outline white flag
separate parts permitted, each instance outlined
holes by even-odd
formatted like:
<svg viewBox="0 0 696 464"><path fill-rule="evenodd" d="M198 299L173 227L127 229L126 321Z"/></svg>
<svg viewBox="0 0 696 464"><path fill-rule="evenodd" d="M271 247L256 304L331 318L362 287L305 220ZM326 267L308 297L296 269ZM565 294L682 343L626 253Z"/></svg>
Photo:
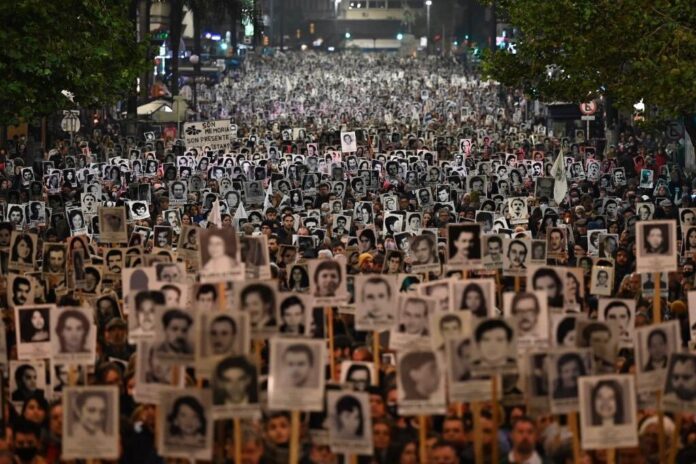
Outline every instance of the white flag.
<svg viewBox="0 0 696 464"><path fill-rule="evenodd" d="M233 217L233 223L237 225L239 224L239 219L248 219L248 216L242 202L240 202L236 211Z"/></svg>
<svg viewBox="0 0 696 464"><path fill-rule="evenodd" d="M554 189L554 200L559 206L568 192L568 187L565 163L563 151L561 150L551 169L551 175L555 178Z"/></svg>
<svg viewBox="0 0 696 464"><path fill-rule="evenodd" d="M213 223L219 228L223 227L222 226L221 209L219 201L215 201L208 215L207 219L208 223Z"/></svg>

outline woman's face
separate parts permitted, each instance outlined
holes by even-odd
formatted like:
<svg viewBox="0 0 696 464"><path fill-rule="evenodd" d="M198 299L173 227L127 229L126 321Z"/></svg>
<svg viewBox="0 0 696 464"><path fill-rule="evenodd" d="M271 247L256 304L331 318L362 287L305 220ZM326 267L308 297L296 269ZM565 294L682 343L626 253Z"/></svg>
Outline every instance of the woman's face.
<svg viewBox="0 0 696 464"><path fill-rule="evenodd" d="M31 252L31 248L27 240L23 239L19 241L17 247L17 253L19 257L20 258L25 260L29 258Z"/></svg>
<svg viewBox="0 0 696 464"><path fill-rule="evenodd" d="M348 411L341 411L338 416L338 420L341 428L348 434L357 435L361 420L360 417L360 408L356 408Z"/></svg>
<svg viewBox="0 0 696 464"><path fill-rule="evenodd" d="M293 305L286 309L283 315L283 321L287 326L292 327L298 327L302 324L304 316L303 308L299 305Z"/></svg>
<svg viewBox="0 0 696 464"><path fill-rule="evenodd" d="M34 311L32 315L31 320L32 327L36 330L43 330L45 327L45 322L44 318L39 311Z"/></svg>
<svg viewBox="0 0 696 464"><path fill-rule="evenodd" d="M597 391L594 403L594 407L597 414L604 419L612 419L616 413L617 409L616 403L616 399L614 391L610 386L603 386Z"/></svg>
<svg viewBox="0 0 696 464"><path fill-rule="evenodd" d="M696 248L696 230L691 230L688 235L688 241L689 247L690 249L695 248Z"/></svg>
<svg viewBox="0 0 696 464"><path fill-rule="evenodd" d="M477 310L481 307L482 303L481 297L477 291L469 291L465 298L465 302L466 308L473 311Z"/></svg>
<svg viewBox="0 0 696 464"><path fill-rule="evenodd" d="M201 421L195 411L189 405L181 404L174 420L175 425L181 430L181 434L185 436L199 435L202 425Z"/></svg>
<svg viewBox="0 0 696 464"><path fill-rule="evenodd" d="M302 279L302 271L298 268L294 268L292 271L292 277L293 281L297 284L301 283Z"/></svg>
<svg viewBox="0 0 696 464"><path fill-rule="evenodd" d="M249 315L252 324L257 323L262 319L265 313L266 305L260 294L256 292L251 292L253 293L248 294L244 301L244 309Z"/></svg>
<svg viewBox="0 0 696 464"><path fill-rule="evenodd" d="M46 416L46 411L43 409L41 407L36 399L31 399L27 404L24 413L24 418L33 423L38 424L42 424Z"/></svg>
<svg viewBox="0 0 696 464"><path fill-rule="evenodd" d="M217 236L211 236L208 241L208 251L211 257L212 258L216 258L224 256L225 252L225 244L222 238Z"/></svg>
<svg viewBox="0 0 696 464"><path fill-rule="evenodd" d="M73 317L66 319L61 335L62 341L63 339L65 349L69 352L81 350L84 338L86 334L86 329L79 319Z"/></svg>
<svg viewBox="0 0 696 464"><path fill-rule="evenodd" d="M576 361L570 361L562 365L559 372L561 384L566 388L577 388L577 379L581 374L580 369Z"/></svg>
<svg viewBox="0 0 696 464"><path fill-rule="evenodd" d="M80 418L83 425L89 430L94 430L94 431L102 429L106 416L107 406L103 398L96 396L92 396L86 400L80 412Z"/></svg>
<svg viewBox="0 0 696 464"><path fill-rule="evenodd" d="M76 229L82 228L84 224L83 221L82 216L79 214L75 214L77 215L74 215L72 220L73 226Z"/></svg>
<svg viewBox="0 0 696 464"><path fill-rule="evenodd" d="M404 448L400 457L399 464L417 464L418 462L415 443L408 443Z"/></svg>

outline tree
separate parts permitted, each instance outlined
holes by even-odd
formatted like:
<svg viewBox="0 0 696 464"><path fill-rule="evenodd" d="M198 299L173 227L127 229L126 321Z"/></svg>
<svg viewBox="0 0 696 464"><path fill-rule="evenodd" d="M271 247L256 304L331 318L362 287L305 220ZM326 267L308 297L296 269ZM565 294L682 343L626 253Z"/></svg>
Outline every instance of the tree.
<svg viewBox="0 0 696 464"><path fill-rule="evenodd" d="M14 0L10 2L0 2L0 16L4 21L0 33L0 73L2 80L0 87L0 124L14 124L20 119L29 120L48 115L72 104L60 93L64 90L72 92L81 106L88 107L110 104L125 97L139 74L147 68L145 57L147 44L137 42L134 32L136 26L128 17L128 0L63 0L59 2L40 0Z"/></svg>
<svg viewBox="0 0 696 464"><path fill-rule="evenodd" d="M507 85L523 88L531 96L548 101L556 100L582 102L603 96L620 108L629 110L642 99L648 108L657 109L660 120L696 112L696 11L691 0L554 0L496 0L497 14L507 19L518 31L516 54L500 52L487 55L483 68L487 75Z"/></svg>

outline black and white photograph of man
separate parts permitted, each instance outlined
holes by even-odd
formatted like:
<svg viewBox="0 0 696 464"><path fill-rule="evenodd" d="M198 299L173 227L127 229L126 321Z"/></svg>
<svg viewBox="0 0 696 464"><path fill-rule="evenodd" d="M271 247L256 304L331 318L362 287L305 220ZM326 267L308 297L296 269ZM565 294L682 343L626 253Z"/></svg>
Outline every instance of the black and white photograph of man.
<svg viewBox="0 0 696 464"><path fill-rule="evenodd" d="M44 361L17 361L11 360L9 365L10 379L10 401L21 406L29 397L36 396L44 398L47 384L45 371L46 366Z"/></svg>
<svg viewBox="0 0 696 464"><path fill-rule="evenodd" d="M529 240L504 238L503 243L505 250L503 258L503 271L504 275L521 277L526 275L527 271L527 262L529 254Z"/></svg>
<svg viewBox="0 0 696 464"><path fill-rule="evenodd" d="M644 222L640 221L636 223L636 272L641 273L652 273L658 270L661 272L677 272L677 256L678 252L676 244L676 221L672 220L660 220L658 221L648 221Z"/></svg>
<svg viewBox="0 0 696 464"><path fill-rule="evenodd" d="M509 292L504 293L504 312L505 316L510 322L515 324L515 332L518 346L526 348L533 346L543 346L548 345L548 338L549 330L548 323L549 319L548 312L548 307L546 303L545 292L541 291L528 291L515 293Z"/></svg>
<svg viewBox="0 0 696 464"><path fill-rule="evenodd" d="M64 275L66 271L67 265L66 253L67 253L65 245L58 243L44 243L43 252L43 271L48 274L57 275Z"/></svg>
<svg viewBox="0 0 696 464"><path fill-rule="evenodd" d="M117 459L119 455L119 394L117 386L91 386L87 387L66 387L63 393L63 402L66 406L63 410L62 457L66 459Z"/></svg>
<svg viewBox="0 0 696 464"><path fill-rule="evenodd" d="M509 219L511 224L517 224L524 223L528 222L529 218L529 214L527 204L527 198L517 197L507 198L507 203L509 215Z"/></svg>
<svg viewBox="0 0 696 464"><path fill-rule="evenodd" d="M355 131L351 132L341 132L341 151L344 153L352 153L357 151L357 141Z"/></svg>
<svg viewBox="0 0 696 464"><path fill-rule="evenodd" d="M194 360L194 339L195 335L194 320L190 310L186 311L176 308L169 308L157 307L155 310L155 354L158 360L164 363L176 363L181 364L192 363Z"/></svg>
<svg viewBox="0 0 696 464"><path fill-rule="evenodd" d="M390 275L368 275L360 274L355 276L356 300L356 317L355 322L357 330L387 330L391 328L396 321L396 306L397 300L396 287L396 280L394 276Z"/></svg>
<svg viewBox="0 0 696 464"><path fill-rule="evenodd" d="M477 375L490 375L494 373L513 373L517 371L517 343L515 335L515 329L508 321L501 319L481 319L476 322L473 328L472 368L472 372Z"/></svg>
<svg viewBox="0 0 696 464"><path fill-rule="evenodd" d="M370 398L368 393L330 390L327 394L327 403L329 426L329 443L333 452L357 455L358 454L370 455L373 450Z"/></svg>
<svg viewBox="0 0 696 464"><path fill-rule="evenodd" d="M619 330L619 342L621 347L632 347L634 339L635 313L635 300L629 299L599 298L598 313L600 321L610 321L615 322Z"/></svg>
<svg viewBox="0 0 696 464"><path fill-rule="evenodd" d="M447 263L451 266L463 266L470 267L475 266L481 263L481 225L477 223L470 223L468 224L449 224L447 228L448 242L448 258Z"/></svg>
<svg viewBox="0 0 696 464"><path fill-rule="evenodd" d="M368 391L369 386L374 385L374 364L369 362L342 361L341 366L341 370L340 383L347 386L355 391Z"/></svg>
<svg viewBox="0 0 696 464"><path fill-rule="evenodd" d="M258 384L258 372L256 364L249 357L242 355L231 355L220 359L214 367L212 379L213 397L213 415L215 419L250 416L258 412L259 405Z"/></svg>
<svg viewBox="0 0 696 464"><path fill-rule="evenodd" d="M99 225L100 229L99 240L102 242L127 242L126 211L124 207L100 207L98 211L99 215Z"/></svg>
<svg viewBox="0 0 696 464"><path fill-rule="evenodd" d="M326 345L324 340L293 339L271 337L270 342L270 356L269 407L273 409L296 409L318 411L323 409L324 374L326 351Z"/></svg>
<svg viewBox="0 0 696 464"><path fill-rule="evenodd" d="M8 302L11 307L16 307L31 304L35 301L34 294L34 287L30 278L15 274L9 274L8 279Z"/></svg>
<svg viewBox="0 0 696 464"><path fill-rule="evenodd" d="M238 237L234 228L226 228L222 229L202 229L199 231L200 255L200 262L201 266L200 271L201 281L206 283L217 282L230 279L241 279L244 274L243 266L240 257L240 249Z"/></svg>
<svg viewBox="0 0 696 464"><path fill-rule="evenodd" d="M440 265L437 244L437 237L431 234L423 234L415 236L412 240L410 247L413 260L412 265L413 272L428 272L439 271Z"/></svg>
<svg viewBox="0 0 696 464"><path fill-rule="evenodd" d="M204 372L208 372L213 362L217 362L221 357L246 354L249 338L248 316L237 312L209 311L202 311L198 310L198 332L196 343L196 365Z"/></svg>
<svg viewBox="0 0 696 464"><path fill-rule="evenodd" d="M662 323L636 328L635 332L636 382L638 392L652 392L657 391L664 386L664 380L669 364L669 358L672 353L678 352L680 338L678 321L669 321Z"/></svg>
<svg viewBox="0 0 696 464"><path fill-rule="evenodd" d="M693 411L696 407L696 354L683 352L679 353L673 352L670 356L667 372L664 385L663 406L666 411L677 413L684 411Z"/></svg>
<svg viewBox="0 0 696 464"><path fill-rule="evenodd" d="M592 266L591 275L591 293L602 296L611 296L613 287L614 273L614 268L607 266Z"/></svg>
<svg viewBox="0 0 696 464"><path fill-rule="evenodd" d="M319 305L344 304L348 297L347 293L345 276L346 274L345 264L337 260L327 259L309 260L309 272L311 277L310 284L310 292L315 298L315 303Z"/></svg>

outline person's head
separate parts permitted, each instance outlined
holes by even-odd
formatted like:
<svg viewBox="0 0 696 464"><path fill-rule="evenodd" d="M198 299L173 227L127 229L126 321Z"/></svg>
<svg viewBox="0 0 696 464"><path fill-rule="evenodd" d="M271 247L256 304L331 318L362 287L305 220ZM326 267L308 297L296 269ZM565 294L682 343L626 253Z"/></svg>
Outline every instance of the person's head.
<svg viewBox="0 0 696 464"><path fill-rule="evenodd" d="M336 422L337 429L343 433L356 436L362 436L364 432L364 421L362 408L360 402L353 395L345 395L340 397L335 406Z"/></svg>
<svg viewBox="0 0 696 464"><path fill-rule="evenodd" d="M474 334L474 338L479 350L480 356L482 361L490 365L498 365L503 364L507 356L508 350L513 338L513 331L502 319L487 319L479 324L476 328Z"/></svg>
<svg viewBox="0 0 696 464"><path fill-rule="evenodd" d="M510 243L507 254L511 267L519 267L523 266L526 258L527 252L527 246L522 240L516 239Z"/></svg>
<svg viewBox="0 0 696 464"><path fill-rule="evenodd" d="M52 246L48 248L48 269L52 272L64 272L66 260L65 255L65 249L61 246Z"/></svg>
<svg viewBox="0 0 696 464"><path fill-rule="evenodd" d="M334 296L341 282L342 276L341 268L340 264L336 261L328 259L324 259L316 267L314 275L314 281L319 296Z"/></svg>
<svg viewBox="0 0 696 464"><path fill-rule="evenodd" d="M243 311L248 313L252 326L258 325L265 319L272 318L275 306L275 296L270 286L260 283L247 285L241 292L240 299Z"/></svg>
<svg viewBox="0 0 696 464"><path fill-rule="evenodd" d="M537 294L526 292L515 293L511 303L511 311L517 322L517 326L522 333L528 333L536 328L540 312L540 304L536 295Z"/></svg>
<svg viewBox="0 0 696 464"><path fill-rule="evenodd" d="M287 412L277 412L270 415L264 422L264 432L271 443L275 445L280 445L287 444L290 439L290 418Z"/></svg>
<svg viewBox="0 0 696 464"><path fill-rule="evenodd" d="M563 284L561 279L557 272L552 269L543 267L536 270L532 278L532 282L534 290L542 290L547 292L547 296L551 305L558 306L562 304Z"/></svg>
<svg viewBox="0 0 696 464"><path fill-rule="evenodd" d="M460 305L460 309L466 309L472 312L473 315L477 317L483 318L487 316L487 304L486 297L480 285L476 283L469 283L464 289L462 293L462 299Z"/></svg>
<svg viewBox="0 0 696 464"><path fill-rule="evenodd" d="M597 273L597 281L598 285L603 285L601 286L607 285L609 276L608 277L608 272L604 270L599 270Z"/></svg>
<svg viewBox="0 0 696 464"><path fill-rule="evenodd" d="M99 432L106 432L106 423L109 403L106 392L96 391L90 392L83 392L76 395L75 400L75 406L74 413L76 421L91 434L95 434Z"/></svg>
<svg viewBox="0 0 696 464"><path fill-rule="evenodd" d="M677 398L683 401L693 401L696 397L696 359L693 355L682 353L676 353L672 355L672 359L668 375L669 387L675 394Z"/></svg>
<svg viewBox="0 0 696 464"><path fill-rule="evenodd" d="M431 261L434 256L436 256L435 245L436 247L434 236L427 234L429 235L421 235L414 237L411 245L411 249L418 264L419 263L427 263Z"/></svg>
<svg viewBox="0 0 696 464"><path fill-rule="evenodd" d="M447 314L440 319L439 323L439 327L440 333L443 339L451 338L457 336L461 334L462 326L462 322L458 316L454 314Z"/></svg>
<svg viewBox="0 0 696 464"><path fill-rule="evenodd" d="M407 397L419 396L427 398L437 391L440 385L440 373L435 355L432 351L413 351L405 353L401 360L400 379L405 393Z"/></svg>
<svg viewBox="0 0 696 464"><path fill-rule="evenodd" d="M38 376L36 368L31 365L27 364L21 364L15 371L15 380L18 390L23 391L32 392L37 389L38 381Z"/></svg>
<svg viewBox="0 0 696 464"><path fill-rule="evenodd" d="M648 251L658 251L664 246L665 242L665 233L663 229L662 225L655 225L651 226L645 226L645 246Z"/></svg>
<svg viewBox="0 0 696 464"><path fill-rule="evenodd" d="M22 464L28 464L33 463L38 453L41 442L41 429L38 425L24 419L20 418L15 424L13 428L14 442L14 453Z"/></svg>
<svg viewBox="0 0 696 464"><path fill-rule="evenodd" d="M165 334L165 341L174 351L179 352L183 351L188 345L188 339L189 333L193 320L189 314L179 309L172 309L165 312L162 317L162 322Z"/></svg>
<svg viewBox="0 0 696 464"><path fill-rule="evenodd" d="M363 229L359 236L359 248L361 252L368 252L376 247L376 239L374 231L371 229Z"/></svg>
<svg viewBox="0 0 696 464"><path fill-rule="evenodd" d="M42 395L34 393L27 397L24 401L21 412L22 417L27 420L38 425L43 425L46 421L48 414L49 405Z"/></svg>
<svg viewBox="0 0 696 464"><path fill-rule="evenodd" d="M352 388L358 391L366 391L371 383L371 372L368 366L363 364L351 364L346 373L346 380L354 387Z"/></svg>
<svg viewBox="0 0 696 464"><path fill-rule="evenodd" d="M135 297L135 307L137 324L140 329L144 331L153 331L155 323L154 315L156 306L163 304L162 294L159 292L146 290L138 292Z"/></svg>
<svg viewBox="0 0 696 464"><path fill-rule="evenodd" d="M591 389L592 419L593 425L600 425L605 422L612 422L615 424L622 424L624 421L624 412L621 385L615 380L608 379L597 382Z"/></svg>
<svg viewBox="0 0 696 464"><path fill-rule="evenodd" d="M662 329L658 328L652 330L647 337L647 348L650 360L656 362L660 362L665 360L668 354L668 338L666 332Z"/></svg>
<svg viewBox="0 0 696 464"><path fill-rule="evenodd" d="M492 236L488 238L487 245L488 254L491 255L497 256L501 254L503 246L502 242L502 238L498 236Z"/></svg>
<svg viewBox="0 0 696 464"><path fill-rule="evenodd" d="M526 417L520 417L515 420L512 426L510 437L512 442L513 452L517 454L521 457L526 457L531 455L535 450L537 439L536 423L530 418Z"/></svg>
<svg viewBox="0 0 696 464"><path fill-rule="evenodd" d="M575 327L576 317L565 317L558 325L556 332L556 343L558 346L571 347L575 347L576 334Z"/></svg>
<svg viewBox="0 0 696 464"><path fill-rule="evenodd" d="M604 318L608 321L613 321L617 323L621 333L626 332L631 321L631 313L629 308L625 302L621 301L614 301L606 306L604 310Z"/></svg>
<svg viewBox="0 0 696 464"><path fill-rule="evenodd" d="M409 297L404 301L399 319L405 333L413 335L422 335L427 328L428 318L428 307L426 301L421 298L415 297Z"/></svg>
<svg viewBox="0 0 696 464"><path fill-rule="evenodd" d="M28 234L22 234L17 237L13 246L11 252L10 260L16 262L31 263L33 259L33 253L34 247L33 242L31 238Z"/></svg>
<svg viewBox="0 0 696 464"><path fill-rule="evenodd" d="M196 302L198 310L209 310L213 309L218 297L218 292L214 284L201 284L198 288L196 295Z"/></svg>
<svg viewBox="0 0 696 464"><path fill-rule="evenodd" d="M288 377L292 387L304 387L310 379L314 364L314 353L310 346L300 343L295 343L287 346L282 356L283 366L287 369Z"/></svg>
<svg viewBox="0 0 696 464"><path fill-rule="evenodd" d="M157 277L158 281L169 282L175 282L181 280L181 272L177 263L158 263L156 267Z"/></svg>
<svg viewBox="0 0 696 464"><path fill-rule="evenodd" d="M433 445L432 450L431 456L432 460L432 464L459 464L460 460L457 448L454 444L446 442L438 442Z"/></svg>
<svg viewBox="0 0 696 464"><path fill-rule="evenodd" d="M231 250L228 254L226 239L228 237L225 232L229 229L209 229L209 234L207 237L207 251L211 258L219 258L224 256L227 254L232 255Z"/></svg>
<svg viewBox="0 0 696 464"><path fill-rule="evenodd" d="M234 356L226 358L219 362L215 370L216 387L220 392L224 394L224 399L234 404L241 403L246 400L250 403L255 403L257 400L257 391L256 387L257 381L257 371L255 366L244 357L240 356Z"/></svg>
<svg viewBox="0 0 696 464"><path fill-rule="evenodd" d="M209 337L212 354L219 355L229 354L233 352L235 339L237 332L237 325L235 321L231 316L225 314L214 316L210 324L208 335Z"/></svg>
<svg viewBox="0 0 696 464"><path fill-rule="evenodd" d="M169 434L173 437L179 437L206 436L207 426L204 409L198 399L192 396L186 395L176 399L170 411L167 416L167 420L169 429Z"/></svg>
<svg viewBox="0 0 696 464"><path fill-rule="evenodd" d="M468 438L466 428L464 422L461 418L454 416L449 416L444 419L442 427L442 438L448 442L454 443L461 447L465 445Z"/></svg>
<svg viewBox="0 0 696 464"><path fill-rule="evenodd" d="M451 237L455 255L464 258L469 258L471 253L475 247L476 233L468 228L465 228L458 231Z"/></svg>
<svg viewBox="0 0 696 464"><path fill-rule="evenodd" d="M31 292L31 285L29 279L25 277L20 276L14 278L12 286L13 296L13 302L15 306L19 306L23 305L27 303Z"/></svg>
<svg viewBox="0 0 696 464"><path fill-rule="evenodd" d="M364 282L362 290L362 301L368 314L372 314L384 312L384 310L391 300L391 288L388 282L383 277L370 277Z"/></svg>
<svg viewBox="0 0 696 464"><path fill-rule="evenodd" d="M61 352L68 353L80 352L86 350L86 345L87 339L90 333L90 322L86 315L80 311L73 309L66 309L61 311L57 319L56 332L59 337Z"/></svg>
<svg viewBox="0 0 696 464"><path fill-rule="evenodd" d="M295 296L291 296L285 299L284 299L280 306L280 314L284 328L292 329L296 334L300 328L304 323L305 313L305 305L299 297Z"/></svg>
<svg viewBox="0 0 696 464"><path fill-rule="evenodd" d="M564 388L577 388L577 379L579 376L586 375L585 365L581 356L577 353L563 353L557 360L558 385Z"/></svg>

